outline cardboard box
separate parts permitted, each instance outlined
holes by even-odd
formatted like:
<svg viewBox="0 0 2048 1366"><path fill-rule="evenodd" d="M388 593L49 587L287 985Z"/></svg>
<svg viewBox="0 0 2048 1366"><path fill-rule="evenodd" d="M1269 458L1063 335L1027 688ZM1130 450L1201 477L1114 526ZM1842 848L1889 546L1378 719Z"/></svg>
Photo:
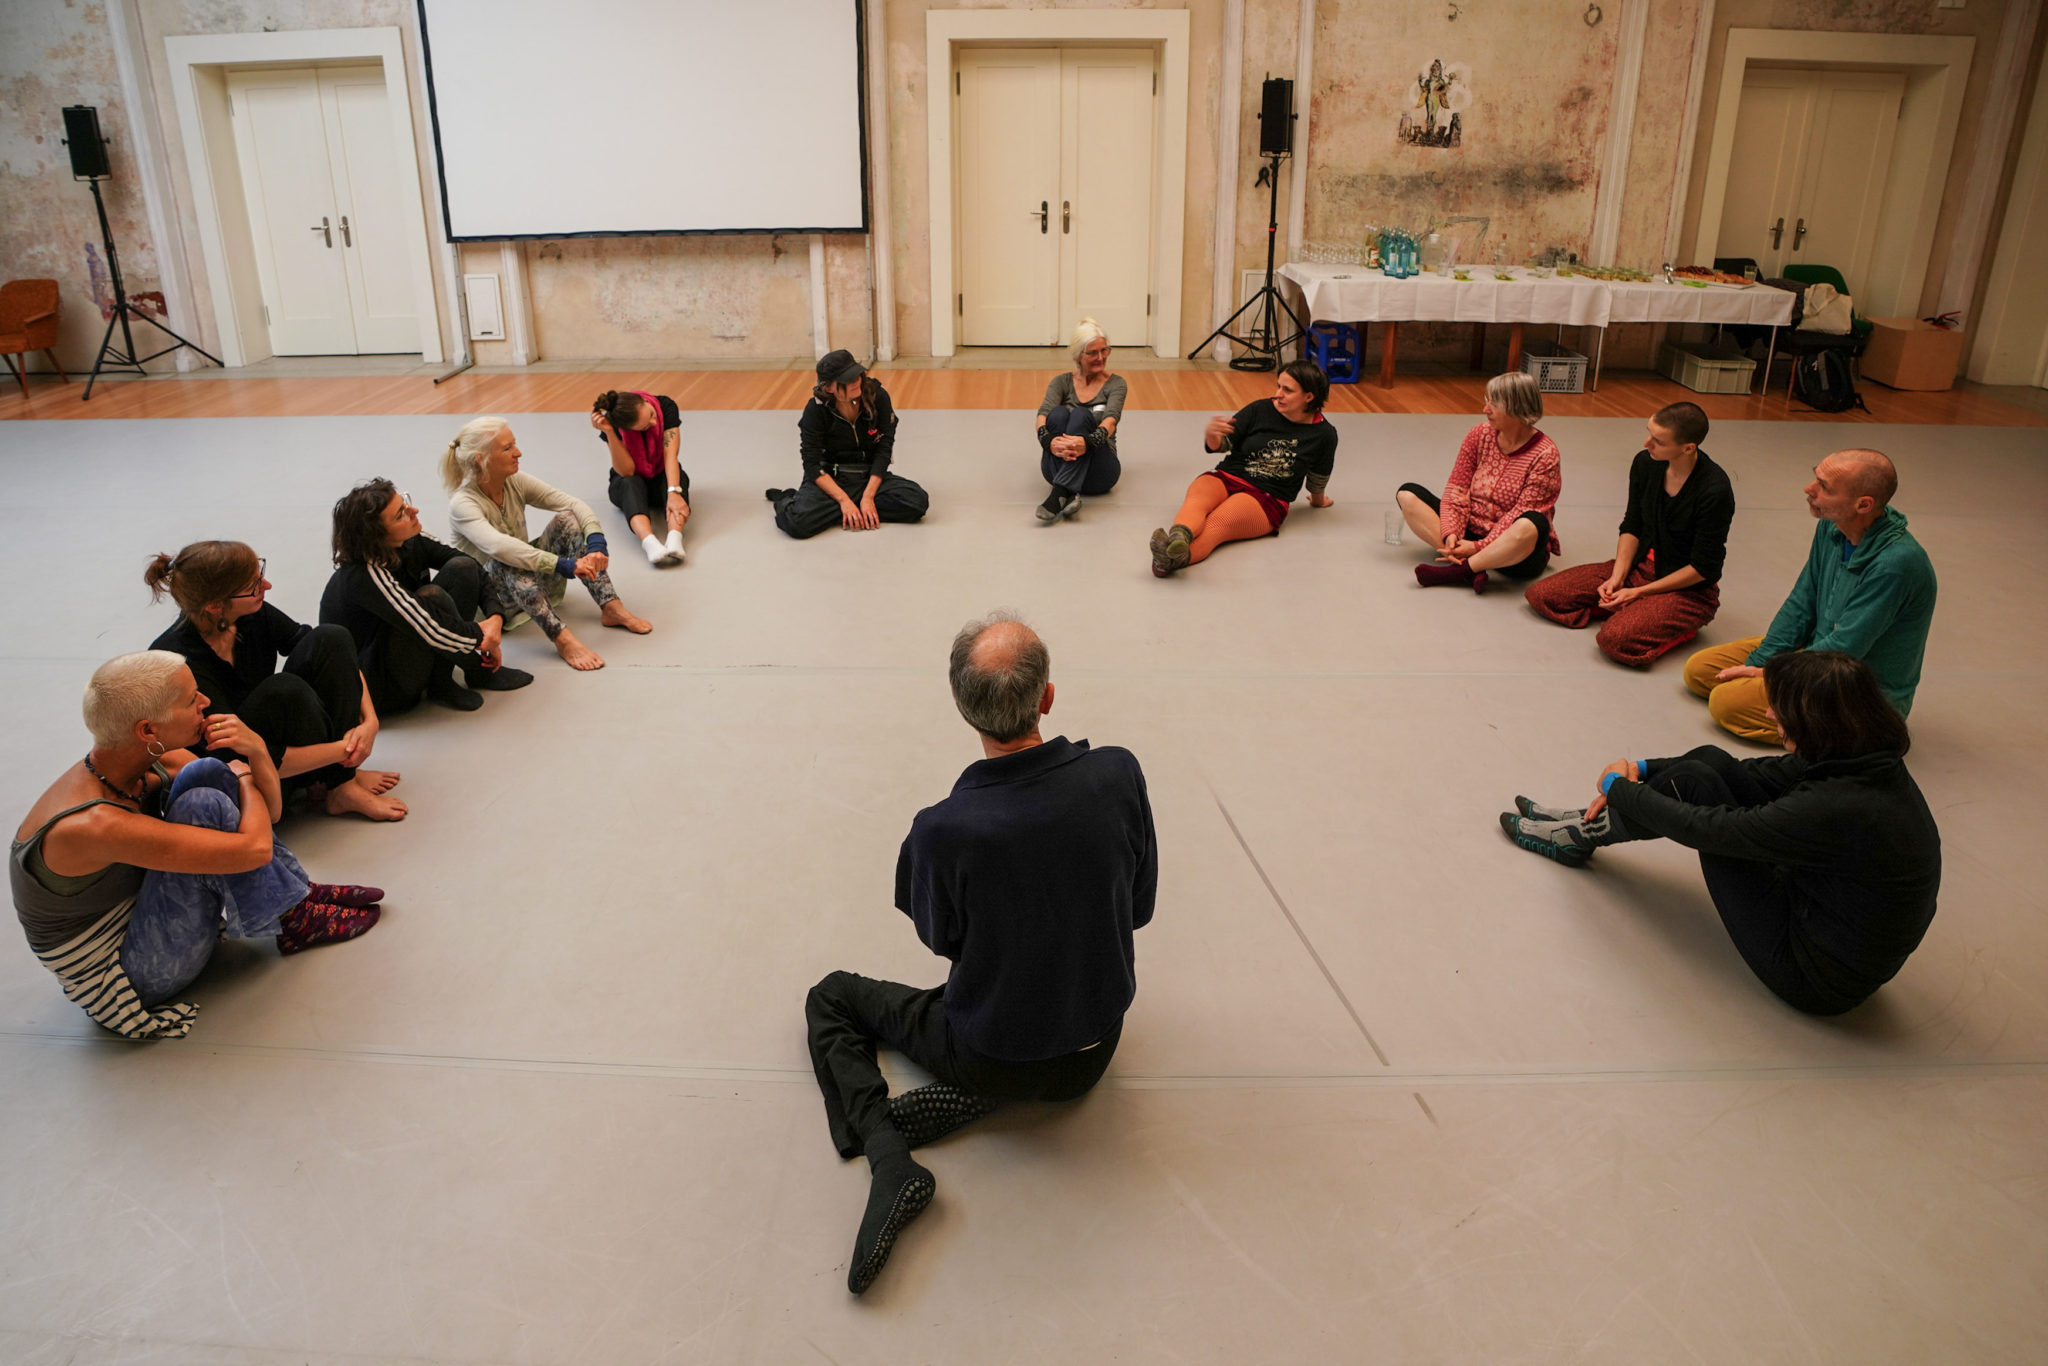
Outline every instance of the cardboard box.
<svg viewBox="0 0 2048 1366"><path fill-rule="evenodd" d="M1967 334L1962 330L1941 329L1920 320L1907 318L1872 318L1873 330L1859 364L1861 376L1901 390L1951 390L1960 367Z"/></svg>

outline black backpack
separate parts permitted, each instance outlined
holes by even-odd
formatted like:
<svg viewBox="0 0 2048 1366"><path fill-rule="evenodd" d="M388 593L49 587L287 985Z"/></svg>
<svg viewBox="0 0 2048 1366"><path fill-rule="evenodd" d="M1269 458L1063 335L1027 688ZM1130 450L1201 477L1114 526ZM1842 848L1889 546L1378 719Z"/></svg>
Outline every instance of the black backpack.
<svg viewBox="0 0 2048 1366"><path fill-rule="evenodd" d="M1812 353L1796 358L1794 364L1793 390L1795 398L1818 411L1836 413L1853 408L1868 412L1867 406L1857 392L1847 356L1842 351L1830 349Z"/></svg>

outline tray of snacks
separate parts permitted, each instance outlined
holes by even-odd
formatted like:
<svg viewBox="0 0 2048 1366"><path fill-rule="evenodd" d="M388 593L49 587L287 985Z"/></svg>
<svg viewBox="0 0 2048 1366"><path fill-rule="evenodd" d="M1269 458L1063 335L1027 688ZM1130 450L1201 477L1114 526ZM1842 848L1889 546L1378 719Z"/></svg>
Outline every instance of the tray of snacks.
<svg viewBox="0 0 2048 1366"><path fill-rule="evenodd" d="M1716 285L1738 288L1752 288L1756 282L1742 275L1717 271L1707 267L1692 265L1675 268L1670 273L1674 282L1700 287Z"/></svg>

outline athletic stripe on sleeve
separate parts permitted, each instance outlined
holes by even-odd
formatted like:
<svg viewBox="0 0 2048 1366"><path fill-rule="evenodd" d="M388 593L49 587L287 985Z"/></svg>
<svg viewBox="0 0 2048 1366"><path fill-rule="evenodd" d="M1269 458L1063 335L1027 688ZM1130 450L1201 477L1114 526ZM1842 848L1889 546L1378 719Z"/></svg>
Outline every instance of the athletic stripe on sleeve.
<svg viewBox="0 0 2048 1366"><path fill-rule="evenodd" d="M382 566L368 566L371 580L385 600L429 647L441 653L462 654L474 651L480 642L450 630L441 624L421 601Z"/></svg>

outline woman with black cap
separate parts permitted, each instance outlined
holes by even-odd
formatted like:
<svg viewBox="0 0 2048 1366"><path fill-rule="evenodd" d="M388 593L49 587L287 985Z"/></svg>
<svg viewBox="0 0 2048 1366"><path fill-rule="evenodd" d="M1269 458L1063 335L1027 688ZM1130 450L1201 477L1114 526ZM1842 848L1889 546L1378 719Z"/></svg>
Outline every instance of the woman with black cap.
<svg viewBox="0 0 2048 1366"><path fill-rule="evenodd" d="M804 481L797 489L766 489L766 496L775 506L776 525L792 538L807 539L837 524L849 530L871 530L886 522L916 522L926 514L929 499L923 487L890 471L897 420L887 391L845 350L832 351L818 362L816 387L798 422Z"/></svg>

